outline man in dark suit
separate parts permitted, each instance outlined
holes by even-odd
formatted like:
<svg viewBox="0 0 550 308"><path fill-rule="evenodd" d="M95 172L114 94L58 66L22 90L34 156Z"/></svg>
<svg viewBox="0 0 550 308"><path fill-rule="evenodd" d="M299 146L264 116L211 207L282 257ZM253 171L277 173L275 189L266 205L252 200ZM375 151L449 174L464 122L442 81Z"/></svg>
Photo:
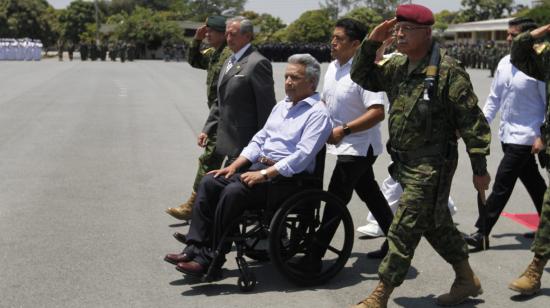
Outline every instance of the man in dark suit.
<svg viewBox="0 0 550 308"><path fill-rule="evenodd" d="M227 157L226 165L236 159L240 153L257 131L263 127L275 103L274 84L271 63L250 45L253 38L253 26L251 22L243 17L235 17L227 21L226 28L226 38L228 46L234 54L226 60L219 75L218 86L218 101L217 108L212 108L210 116L218 119L216 152Z"/></svg>

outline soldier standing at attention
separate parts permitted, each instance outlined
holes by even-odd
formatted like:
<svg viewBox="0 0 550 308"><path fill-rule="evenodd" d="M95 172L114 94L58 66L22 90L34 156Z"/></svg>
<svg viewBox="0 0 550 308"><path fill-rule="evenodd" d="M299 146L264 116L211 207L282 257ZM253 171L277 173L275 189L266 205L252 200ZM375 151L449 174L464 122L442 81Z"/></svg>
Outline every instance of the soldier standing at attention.
<svg viewBox="0 0 550 308"><path fill-rule="evenodd" d="M231 50L226 47L225 33L226 25L226 18L222 16L211 16L207 20L205 25L197 29L194 39L188 51L188 61L191 66L195 68L207 70L207 100L208 108L212 110L213 105L217 103L217 87L218 79L221 69L225 60L231 56ZM223 163L224 157L215 153L217 121L214 117L209 117L198 137L198 145L204 148L204 152L199 158L199 164L195 179L191 196L187 201L178 207L174 208L168 208L166 212L176 218L183 220L187 220L191 218L192 208L195 199L198 186L203 176L209 171L219 169ZM200 49L202 42L206 38L211 47L201 52Z"/></svg>
<svg viewBox="0 0 550 308"><path fill-rule="evenodd" d="M432 38L433 13L426 7L419 5L400 5L396 11L396 18L385 21L376 27L362 44L355 57L351 72L352 80L367 90L375 92L386 91L390 102L388 150L395 164L391 170L392 176L404 187L398 208L387 235L389 250L379 267L379 284L369 297L354 307L360 308L386 307L391 292L404 281L416 248L423 235L432 246L454 269L456 276L449 293L439 296L436 302L441 305L457 305L471 296L477 296L482 293L480 281L473 272L468 261L468 248L460 232L456 229L447 206L451 183L458 162L457 141L457 131L464 140L472 165L474 187L479 191L487 190L490 180L486 167L486 157L489 153L490 139L490 128L478 105L469 77L458 61L448 56ZM377 50L393 35L395 39L397 50L404 55L395 55L385 61L375 62Z"/></svg>
<svg viewBox="0 0 550 308"><path fill-rule="evenodd" d="M550 38L550 23L531 31L520 35L513 41L511 53L511 63L526 74L536 79L546 81L547 101L545 119L545 124L541 129L541 135L547 145L550 136L548 106L550 95ZM531 250L534 252L534 258L525 271L521 276L510 284L509 288L522 294L526 295L530 295L539 291L541 286L541 277L545 266L550 256L550 191L548 188L544 196L540 221ZM546 34L546 41L539 44L535 44L535 40L542 39ZM550 147L546 146L546 155L550 154ZM548 163L545 168L550 171Z"/></svg>

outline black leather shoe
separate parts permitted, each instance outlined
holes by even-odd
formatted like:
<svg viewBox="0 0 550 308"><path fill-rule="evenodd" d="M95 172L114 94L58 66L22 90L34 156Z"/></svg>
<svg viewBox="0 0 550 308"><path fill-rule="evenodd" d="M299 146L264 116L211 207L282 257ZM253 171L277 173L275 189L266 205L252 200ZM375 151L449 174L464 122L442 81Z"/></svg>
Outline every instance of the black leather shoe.
<svg viewBox="0 0 550 308"><path fill-rule="evenodd" d="M468 245L474 247L474 251L477 251L489 249L489 240L487 236L486 238L486 247L483 247L484 234L480 233L481 232L476 232L469 235L464 235L464 239Z"/></svg>
<svg viewBox="0 0 550 308"><path fill-rule="evenodd" d="M386 240L385 240L380 249L367 253L367 258L374 259L381 259L385 257L389 249L388 241Z"/></svg>
<svg viewBox="0 0 550 308"><path fill-rule="evenodd" d="M186 244L186 237L185 235L178 232L175 232L173 235L174 238L180 242L184 244Z"/></svg>

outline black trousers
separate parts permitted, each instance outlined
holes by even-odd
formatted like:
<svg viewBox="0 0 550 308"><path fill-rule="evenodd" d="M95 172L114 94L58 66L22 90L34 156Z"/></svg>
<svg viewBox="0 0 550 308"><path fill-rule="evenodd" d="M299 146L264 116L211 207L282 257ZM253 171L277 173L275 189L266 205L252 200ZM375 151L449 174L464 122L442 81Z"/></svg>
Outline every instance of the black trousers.
<svg viewBox="0 0 550 308"><path fill-rule="evenodd" d="M195 261L204 266L208 266L212 260L213 256L213 248L217 246L222 235L230 226L231 222L241 216L246 209L256 206L262 206L266 204L268 183L264 183L256 184L251 188L240 181L240 177L241 173L237 173L227 179L223 175L215 178L211 175L204 176L199 186L196 199L193 208L191 224L187 236L187 246L183 251L193 257ZM254 163L248 170L253 171L267 168L268 166L258 163ZM228 243L222 249L221 253L228 253L232 243ZM226 258L221 258L221 266Z"/></svg>
<svg viewBox="0 0 550 308"><path fill-rule="evenodd" d="M336 195L347 205L351 199L354 191L358 194L359 198L365 203L386 235L393 219L393 214L375 179L374 173L372 167L377 158L373 153L372 147L370 147L367 156L339 155L329 185L328 191ZM319 243L329 244L339 224L333 223L330 226L326 224L337 215L333 207L327 206L323 218L322 227L318 234ZM313 254L319 256L323 256L326 251L326 247L313 248Z"/></svg>
<svg viewBox="0 0 550 308"><path fill-rule="evenodd" d="M539 171L538 166L535 160L535 155L531 153L531 146L524 145L508 144L503 143L502 147L504 155L498 167L492 191L488 198L486 203L487 211L486 227L483 231L483 225L480 217L475 224L479 232L489 235L510 197L518 177L527 190L540 217L544 194L546 190L546 184Z"/></svg>

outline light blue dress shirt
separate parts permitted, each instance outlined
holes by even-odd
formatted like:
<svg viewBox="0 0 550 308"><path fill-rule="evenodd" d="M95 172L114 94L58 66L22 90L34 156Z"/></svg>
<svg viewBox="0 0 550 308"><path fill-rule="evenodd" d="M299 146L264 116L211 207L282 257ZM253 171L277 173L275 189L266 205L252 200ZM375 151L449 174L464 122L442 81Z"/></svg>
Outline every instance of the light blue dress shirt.
<svg viewBox="0 0 550 308"><path fill-rule="evenodd" d="M546 100L546 94L545 83L528 76L511 64L509 54L501 59L497 67L494 79L492 83L490 93L483 108L483 112L489 124L495 117L499 109L501 114L500 120L499 135L500 141L507 144L528 145L532 145L537 137L540 136L540 127L544 120Z"/></svg>
<svg viewBox="0 0 550 308"><path fill-rule="evenodd" d="M257 162L262 155L277 162L274 166L281 175L287 177L306 171L310 173L314 172L316 154L324 145L331 133L332 129L328 112L318 93L294 104L287 98L275 105L264 127L256 133L248 145L243 150L240 154L252 162Z"/></svg>

